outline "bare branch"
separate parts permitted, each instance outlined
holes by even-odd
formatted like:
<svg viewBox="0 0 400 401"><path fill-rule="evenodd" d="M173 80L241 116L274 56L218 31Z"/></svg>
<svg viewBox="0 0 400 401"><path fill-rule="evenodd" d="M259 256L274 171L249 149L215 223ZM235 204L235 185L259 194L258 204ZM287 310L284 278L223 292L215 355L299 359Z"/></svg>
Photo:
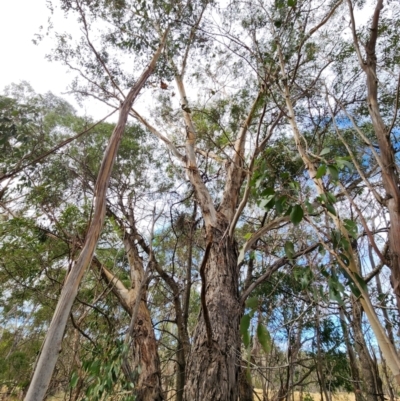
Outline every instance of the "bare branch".
<svg viewBox="0 0 400 401"><path fill-rule="evenodd" d="M178 158L181 162L185 163L186 159L177 149L173 143L166 137L162 134L153 126L139 114L136 110L132 109L130 114L140 122L154 135L163 142L164 142L173 155Z"/></svg>
<svg viewBox="0 0 400 401"><path fill-rule="evenodd" d="M362 56L360 48L359 41L356 30L355 18L354 17L353 6L351 0L347 0L348 5L349 9L351 24L351 29L353 38L353 42L356 52L359 63L362 69L365 70L365 62Z"/></svg>
<svg viewBox="0 0 400 401"><path fill-rule="evenodd" d="M246 253L256 241L269 231L274 228L279 227L285 224L290 220L290 216L283 216L277 218L261 228L253 234L250 238L245 244L238 259L238 265L243 260L244 256Z"/></svg>
<svg viewBox="0 0 400 401"><path fill-rule="evenodd" d="M240 298L240 303L243 305L247 298L256 287L264 282L270 278L272 274L276 271L281 267L289 263L289 259L287 257L283 257L278 260L268 267L266 272L259 277L252 283L246 288L244 290ZM296 259L309 253L316 249L320 244L320 242L312 245L306 248L301 250L294 254L292 259Z"/></svg>

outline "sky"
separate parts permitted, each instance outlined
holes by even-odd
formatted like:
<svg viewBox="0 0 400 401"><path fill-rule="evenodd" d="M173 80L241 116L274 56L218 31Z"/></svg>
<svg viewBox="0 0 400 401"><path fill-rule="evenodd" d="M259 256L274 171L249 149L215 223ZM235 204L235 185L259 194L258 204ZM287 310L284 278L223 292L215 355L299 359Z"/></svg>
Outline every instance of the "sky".
<svg viewBox="0 0 400 401"><path fill-rule="evenodd" d="M81 109L72 96L65 94L68 84L72 81L74 76L68 69L60 63L47 61L45 57L51 52L53 44L51 38L45 37L43 41L36 46L32 41L40 31L40 26L43 26L45 32L51 12L46 5L46 0L14 0L10 1L2 0L0 4L0 49L1 53L0 76L0 93L2 93L5 87L12 83L18 83L23 80L28 81L37 93L44 93L50 91L71 103L77 110L80 115L87 114L100 119L109 113L105 107L94 102L86 102ZM75 21L65 19L61 12L56 13L55 22L59 31L74 29Z"/></svg>
<svg viewBox="0 0 400 401"><path fill-rule="evenodd" d="M72 82L74 75L68 68L57 62L50 62L46 60L46 54L50 54L54 43L50 37L45 37L43 41L36 45L32 41L39 32L42 25L45 32L51 12L46 6L47 0L14 0L10 1L2 0L0 4L0 48L2 59L0 70L0 93L3 93L4 87L12 83L18 83L23 80L28 81L37 93L44 93L50 91L71 103L77 110L80 115L88 115L100 120L110 112L105 105L93 101L84 103L83 108L78 105L73 96L66 94L68 84ZM58 32L78 29L74 19L66 19L60 10L55 9L54 22ZM364 22L366 16L362 14L355 15L358 22Z"/></svg>

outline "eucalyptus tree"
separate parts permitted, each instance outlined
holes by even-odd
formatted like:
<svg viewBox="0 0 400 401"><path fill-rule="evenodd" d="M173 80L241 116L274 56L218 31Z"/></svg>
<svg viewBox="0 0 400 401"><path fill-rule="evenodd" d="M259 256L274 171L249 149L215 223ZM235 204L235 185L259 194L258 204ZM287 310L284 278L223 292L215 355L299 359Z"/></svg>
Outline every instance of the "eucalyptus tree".
<svg viewBox="0 0 400 401"><path fill-rule="evenodd" d="M95 179L107 138L112 130L112 125L103 123L91 129L87 136L64 148L61 154L53 155L32 170L23 170L19 175L20 184L13 188L5 199L11 206L13 212L3 226L2 244L5 250L13 243L12 249L18 254L18 259L8 251L2 261L2 271L8 279L2 283L16 282L16 289L12 290L9 303L23 290L20 286L25 284L29 289L26 302L34 303L42 312L41 302L34 300L39 287L47 288L45 284L47 277L62 286L66 263L71 269L71 263L82 247L89 223L91 210L91 198L95 190ZM107 199L107 209L113 225L108 221L96 257L91 265L93 271L89 276L97 276L104 279L106 291L113 291L120 306L133 316L136 304L140 307L136 313L134 342L127 353L124 366L126 376L132 382L137 399L163 399L157 347L149 311L147 307L145 291L140 295L141 288L148 285L148 280L145 276L144 260L138 253L136 242L137 231L130 232L129 223L135 229L135 219L131 213L133 204L145 203L143 199L157 201L154 179L150 192L148 170L138 168L145 164L149 169L154 168L154 153L158 153L158 167L161 154L155 149L154 144L143 142L143 131L136 126L128 126L111 179L111 194ZM43 138L50 136L50 141L42 141L50 147L73 129L82 129L88 122L71 114L58 112L56 122L51 107L47 111L43 106L44 122ZM126 263L130 266L130 280L123 274L112 272L113 264L109 262L118 256L108 248L118 248L125 244ZM17 247L16 236L22 242L36 243L28 235L31 229L40 247L35 248L39 267L35 269L27 269L25 260L31 257L22 245ZM74 383L74 398L87 387L93 399L96 386L82 382L88 372L78 363L78 374ZM88 311L81 313L75 308L70 317L79 337L85 328ZM79 339L72 341L76 360L80 361ZM90 362L86 356L85 366L94 368L99 361ZM99 298L94 297L99 302L104 302L105 293L100 291ZM126 210L122 202L125 198L132 202ZM116 332L126 319L121 319L114 329ZM83 293L94 283L84 283ZM23 236L21 230L9 227L21 227L28 231ZM128 227L121 224L121 216L125 217ZM17 274L14 264L21 266L21 273ZM113 239L113 231L119 233L119 240ZM92 336L97 337L97 330L89 329ZM84 298L87 303L97 303L90 299ZM43 275L43 270L56 273ZM49 245L52 251L45 257ZM162 186L167 185L164 178ZM16 203L15 199L24 199ZM156 259L150 258L152 264Z"/></svg>
<svg viewBox="0 0 400 401"><path fill-rule="evenodd" d="M363 110L352 108L342 102L338 102L344 113L346 113L360 136L366 138L368 130L361 118L365 118L368 109L369 122L372 126L374 137L365 142L370 148L374 158L380 169L384 191L383 195L374 194L377 202L386 208L390 217L389 244L390 255L388 263L392 271L391 280L394 292L396 295L399 312L400 310L400 237L400 217L399 210L400 200L397 151L396 146L398 126L399 84L399 79L398 20L400 10L397 3L388 2L389 7L384 8L384 1L377 1L371 14L371 22L360 30L355 21L355 13L357 9L357 4L347 0L352 41L355 53L353 57L358 64L359 80L364 80L363 94L367 100L362 105ZM377 140L377 147L372 143Z"/></svg>
<svg viewBox="0 0 400 401"><path fill-rule="evenodd" d="M185 351L179 356L180 376L179 393L186 381L183 397L187 400L237 400L241 358L241 326L243 339L250 324L248 314L242 319L247 297L275 271L321 246L336 262L319 271L327 278L333 296L338 298L344 287L335 277L335 270L344 271L351 289L359 298L387 362L399 381L400 365L393 345L375 311L359 266L355 249L360 240L352 213L353 209L377 256L386 264L383 253L360 208L365 202L365 198L354 199L364 187L378 197L379 191L373 181L376 167L359 161L355 151L360 142L348 143L339 122L339 101L332 107L330 103L342 76L343 62L352 53L342 37L343 18L348 10L341 1L321 4L315 1L256 1L234 2L225 5L204 1L185 2L74 1L60 2L64 12L77 16L83 35L77 44L68 33L57 34L58 43L52 57L67 64L80 75L70 88L80 97L88 96L120 110L120 119L100 171L96 187L91 177L89 186L96 200L84 250L68 277L56 314L58 318L67 297L69 311L79 282L97 243L106 210L114 221L131 259L134 288L130 288L106 269L101 270L121 302L126 303L123 293L139 308L146 283L142 256L165 282L173 295L180 340ZM153 243L145 239L137 220L134 185L127 172L111 183L116 192L105 201L105 194L119 142L128 114L169 150L172 159L168 169L174 171L180 193L192 193L180 211L192 213L188 252L192 252L194 233L203 221L202 238L195 241L204 249L197 269L201 279L200 298L201 311L191 343L187 337L188 309L192 274L192 255L187 263L186 287L177 285L179 278L159 263ZM156 106L150 111L132 105L134 98L147 80L146 98ZM37 374L27 399L40 399L52 368L40 384ZM151 52L154 62L135 85L135 71ZM64 313L54 337L50 329L49 337L60 345L65 319ZM345 98L359 102L364 92L344 88ZM261 254L267 255L267 266L256 263ZM333 129L342 143L329 141ZM158 164L153 174L159 174L164 166ZM299 242L299 223L304 228ZM41 355L46 355L50 346L46 345ZM157 48L162 36L164 48ZM46 365L40 361L37 373ZM145 320L151 324L147 311ZM40 389L36 398L32 392ZM265 334L260 328L262 342Z"/></svg>
<svg viewBox="0 0 400 401"><path fill-rule="evenodd" d="M252 32L253 44L260 55L258 58L257 71L261 69L263 77L274 78L273 84L268 89L278 108L285 114L285 120L295 140L297 149L309 178L314 185L309 189L316 192L308 210L309 215L319 209L314 207L320 204L335 228L328 234L321 231L311 216L307 220L320 236L321 242L325 238L331 238L333 247L324 245L327 251L337 259L340 268L344 270L354 284L361 304L366 313L385 358L389 361L394 376L400 381L399 360L390 339L377 315L361 275L356 253L351 245L352 241L354 222L344 217L334 205L338 196L345 196L356 212L378 256L383 257L359 208L351 198L348 189L339 183L340 190L334 195L331 191L343 176L338 171L346 167L348 161L340 155L329 161L329 149L324 149L324 142L309 143L303 132L308 125L314 132L314 138L322 135L326 130L326 121L331 120L332 126L337 128L336 113L329 108L329 104L325 99L326 93L325 86L329 86L332 79L330 66L336 59L339 63L344 51L341 38L341 31L335 30L343 14L343 6L339 2L314 8L311 2L303 2L291 3L290 8L280 3L271 7L260 1L250 14L248 31ZM275 55L266 63L262 63L264 52ZM251 54L251 49L241 42L241 50L247 54ZM362 179L366 176L356 160L357 170ZM326 176L329 172L330 181Z"/></svg>
<svg viewBox="0 0 400 401"><path fill-rule="evenodd" d="M225 188L218 188L220 204L217 209L197 164L195 144L196 132L186 94L183 79L191 47L197 45L196 32L207 3L180 5L160 10L144 3L138 8L137 3L131 4L124 3L114 12L101 14L107 18L113 18L116 26L110 34L105 36L106 42L128 50L135 38L135 26L128 26L136 23L136 19L129 19L124 29L120 20L131 6L134 15L155 13L158 17L155 36L158 36L165 18L179 17L184 23L190 22L189 26L171 28L170 38L174 39L168 43L165 57L168 61L170 74L175 78L180 97L180 107L186 128L185 154L175 145L135 111L131 111L151 132L165 142L174 155L183 165L196 194L197 202L205 223L206 243L204 258L199 270L202 278L202 317L197 327L187 367L186 399L202 399L207 398L228 399L237 397L237 367L236 362L240 345L239 324L241 309L238 297L239 272L237 264L236 242L233 237L233 231L241 211L236 213L239 193L244 179L242 172L247 131L250 124L260 107L260 93L255 95L243 126L237 128L238 132L232 133L233 147L227 150L226 164L224 170ZM97 52L90 38L87 19L91 12L101 10L95 5L89 5L89 13L84 8L85 4L75 1L70 8L75 8L84 27L86 47L96 61L97 69L86 68L94 64L87 61L81 51L75 54L64 47L66 40L62 40L56 56L71 64L71 55L83 61L82 76L92 78L92 73L96 80L95 90L102 89L101 96L104 101L118 97L121 93L117 79L121 78L108 65L113 63L112 58L100 57L104 52ZM97 79L99 69L108 76L105 84ZM197 380L199 371L207 372L201 381ZM126 31L130 38L129 44L122 41ZM266 140L257 145L257 153L265 146ZM176 41L175 35L182 35L183 45ZM282 219L270 224L270 227L280 223ZM75 86L76 91L82 94L84 91ZM208 358L211 351L213 362ZM221 387L217 383L224 383ZM91 93L97 96L96 91Z"/></svg>

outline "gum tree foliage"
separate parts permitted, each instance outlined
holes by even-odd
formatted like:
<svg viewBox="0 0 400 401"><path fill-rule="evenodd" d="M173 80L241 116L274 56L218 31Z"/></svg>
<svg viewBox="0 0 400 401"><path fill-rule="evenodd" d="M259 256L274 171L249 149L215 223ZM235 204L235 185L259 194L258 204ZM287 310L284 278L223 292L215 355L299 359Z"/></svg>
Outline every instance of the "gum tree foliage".
<svg viewBox="0 0 400 401"><path fill-rule="evenodd" d="M382 12L379 0L365 28L356 27L352 17L364 4L340 2L301 1L252 1L221 4L214 2L187 2L72 1L59 3L66 13L76 18L83 36L75 40L69 33L56 33L57 45L52 58L70 66L80 76L70 87L80 97L88 97L125 110L142 128L132 130L132 136L157 139L168 152L169 160L162 163L131 165L122 147L118 162L128 170L112 177L106 200L107 219L128 256L132 250L130 267L132 291L139 307L146 305L147 274L159 284L156 300L169 299L175 311L163 320L161 310L149 310L160 322L160 330L166 333L165 344L176 346L176 396L186 400L251 398L247 370L252 358L242 358L250 348L252 329L264 352L269 353L271 327L261 302L252 294L281 269L293 283L293 296L301 294L308 319L314 323L318 344L306 351L307 322L299 318L293 301L294 337L286 333L294 366L303 351L315 356L315 372L321 392L329 400L329 388L338 385L335 378L324 380L327 369L333 372L335 364L323 363L323 355L331 352L326 338L322 310L332 303L336 313L343 307L350 322L357 318L351 308L351 293L361 305L384 358L394 377L399 380L400 364L395 350L396 340L376 300L390 301L371 281L391 269L393 287L397 295L395 235L397 162L396 147L398 88L389 77L398 69L395 26L398 9L392 1ZM155 51L163 36L167 38L156 68L146 82L145 107L125 103L127 90L134 84L136 75ZM78 168L71 169L90 210L96 174L88 148L77 149ZM113 279L106 264L103 271L120 305L130 310L122 293L128 289L124 274ZM277 395L282 399L295 388L296 366L283 370ZM157 177L165 184L138 194L132 177L140 171L147 180ZM362 352L345 341L350 364L354 353ZM152 358L171 354L153 347ZM357 363L351 365L352 381L357 383ZM189 312L200 310L195 327ZM133 327L141 319L131 310ZM283 321L291 314L281 304ZM125 368L124 377L138 383ZM368 373L363 366L362 379L367 380ZM86 212L92 224L96 215ZM83 230L81 238L92 238ZM271 301L282 303L270 293ZM389 210L390 226L385 220Z"/></svg>

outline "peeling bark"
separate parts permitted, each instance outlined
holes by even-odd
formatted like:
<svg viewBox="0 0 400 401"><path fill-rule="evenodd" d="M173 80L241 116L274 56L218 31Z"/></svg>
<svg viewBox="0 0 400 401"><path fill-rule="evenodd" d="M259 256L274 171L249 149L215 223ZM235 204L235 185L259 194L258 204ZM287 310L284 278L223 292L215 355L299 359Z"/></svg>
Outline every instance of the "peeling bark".
<svg viewBox="0 0 400 401"><path fill-rule="evenodd" d="M141 291L141 287L145 277L145 273L142 259L131 235L125 233L124 244L130 268L131 276L131 288L127 289L123 283L112 273L102 265L100 266L102 276L111 288L114 294L128 314L132 317L136 302L140 302L138 311L133 330L131 349L131 358L126 360L126 373L131 379L135 386L134 392L137 401L160 401L164 400L161 382L161 372L157 341L155 336L150 313L147 304L145 292ZM141 296L140 300L137 299Z"/></svg>

